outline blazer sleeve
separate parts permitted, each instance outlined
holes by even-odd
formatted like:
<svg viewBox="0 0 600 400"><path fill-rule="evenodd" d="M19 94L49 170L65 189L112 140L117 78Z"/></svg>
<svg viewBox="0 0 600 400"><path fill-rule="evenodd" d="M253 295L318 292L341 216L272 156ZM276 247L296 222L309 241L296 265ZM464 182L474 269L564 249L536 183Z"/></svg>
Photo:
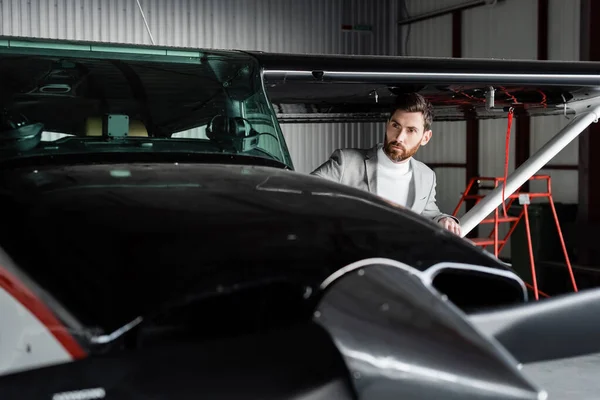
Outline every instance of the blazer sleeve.
<svg viewBox="0 0 600 400"><path fill-rule="evenodd" d="M343 177L344 167L344 160L343 153L340 149L336 149L332 154L329 159L313 171L311 174L317 176L331 180L337 182L341 182Z"/></svg>
<svg viewBox="0 0 600 400"><path fill-rule="evenodd" d="M438 222L444 218L450 218L454 220L460 224L459 219L453 216L448 214L442 213L437 205L436 200L436 190L437 180L435 172L433 174L433 182L429 197L426 205L424 211L423 209L422 215L433 220L434 222Z"/></svg>

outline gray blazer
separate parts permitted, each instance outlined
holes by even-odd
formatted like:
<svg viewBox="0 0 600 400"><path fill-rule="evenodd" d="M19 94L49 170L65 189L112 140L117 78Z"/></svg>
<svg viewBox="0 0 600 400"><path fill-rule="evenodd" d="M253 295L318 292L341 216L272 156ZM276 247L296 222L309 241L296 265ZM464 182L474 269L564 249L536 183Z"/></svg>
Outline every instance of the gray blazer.
<svg viewBox="0 0 600 400"><path fill-rule="evenodd" d="M327 161L317 168L311 174L354 187L376 194L377 152L381 145L381 143L369 149L336 149ZM457 218L441 212L436 203L436 176L434 171L421 162L411 158L411 164L414 176L414 202L408 208L417 213L436 222L445 217L449 217L459 222Z"/></svg>

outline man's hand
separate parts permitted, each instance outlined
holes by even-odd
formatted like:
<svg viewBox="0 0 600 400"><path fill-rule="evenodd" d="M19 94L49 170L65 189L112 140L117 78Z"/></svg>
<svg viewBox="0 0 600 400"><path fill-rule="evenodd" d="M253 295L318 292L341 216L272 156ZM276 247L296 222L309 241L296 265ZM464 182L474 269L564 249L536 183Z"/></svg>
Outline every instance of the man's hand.
<svg viewBox="0 0 600 400"><path fill-rule="evenodd" d="M446 217L439 220L440 224L446 229L460 236L461 234L461 227L454 219Z"/></svg>

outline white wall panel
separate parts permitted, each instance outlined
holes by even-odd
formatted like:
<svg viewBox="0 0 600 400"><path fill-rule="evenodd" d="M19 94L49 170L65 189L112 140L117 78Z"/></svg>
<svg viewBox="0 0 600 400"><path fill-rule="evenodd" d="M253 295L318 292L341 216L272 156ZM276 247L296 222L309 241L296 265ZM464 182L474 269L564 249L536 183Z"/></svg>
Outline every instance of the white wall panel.
<svg viewBox="0 0 600 400"><path fill-rule="evenodd" d="M407 56L437 57L452 57L452 15L447 15L427 20L413 24L410 28L407 45ZM405 30L408 28L402 28Z"/></svg>
<svg viewBox="0 0 600 400"><path fill-rule="evenodd" d="M555 203L569 203L573 204L578 203L578 170L549 170L541 169L538 173L538 175L549 175L551 178L552 196ZM531 183L530 188L532 192L547 192L547 184L545 180L543 181L535 181ZM531 203L547 203L548 199L534 199Z"/></svg>
<svg viewBox="0 0 600 400"><path fill-rule="evenodd" d="M532 154L537 151L569 123L569 120L563 116L548 116L544 117L531 117L531 129L532 133L530 141L530 149ZM550 164L567 165L573 165L578 163L578 143L574 140L550 161Z"/></svg>
<svg viewBox="0 0 600 400"><path fill-rule="evenodd" d="M549 0L548 46L548 58L551 60L580 60L580 13L581 7L580 0Z"/></svg>
<svg viewBox="0 0 600 400"><path fill-rule="evenodd" d="M422 21L406 26L401 26L402 34L402 38L407 44L407 51L406 55L411 56L440 57L452 57L452 14L446 15ZM440 9L463 2L465 0L419 0L421 1L408 0L407 3L409 16L414 16ZM406 42L406 35L408 35L408 41Z"/></svg>
<svg viewBox="0 0 600 400"><path fill-rule="evenodd" d="M464 168L436 168L435 170L437 179L436 196L438 206L443 213L452 214L459 202L462 192L465 188L465 172ZM459 212L458 216L460 217L464 212L464 205Z"/></svg>
<svg viewBox="0 0 600 400"><path fill-rule="evenodd" d="M421 14L433 12L453 6L459 5L464 3L470 0L410 0L407 2L408 10L411 16L415 16Z"/></svg>
<svg viewBox="0 0 600 400"><path fill-rule="evenodd" d="M426 163L466 163L466 122L461 121L459 122L434 122L432 126L432 137L430 141L427 145L420 148L415 158ZM440 209L447 213L452 213L459 201L462 193L466 187L466 172L465 168L453 168L444 167L434 169L437 177L437 193L438 205Z"/></svg>
<svg viewBox="0 0 600 400"><path fill-rule="evenodd" d="M286 138L297 171L309 173L328 159L335 149L342 148L366 148L382 142L385 130L384 123L345 123L343 124L283 124L282 129Z"/></svg>
<svg viewBox="0 0 600 400"><path fill-rule="evenodd" d="M557 202L574 203L578 202L578 170L539 170L538 175L551 175L553 199ZM570 122L563 116L553 116L551 117L536 117L531 119L531 127L532 131L530 148L532 154L538 150L545 144L561 129ZM565 148L552 159L548 164L565 165L578 165L578 140L576 139ZM538 192L547 190L545 180L531 183L530 190ZM544 199L539 199L538 202L548 202Z"/></svg>
<svg viewBox="0 0 600 400"><path fill-rule="evenodd" d="M508 125L508 118L485 120L479 122L479 140L480 144L479 149L479 170L481 176L490 177L499 177L503 176L504 172L506 140L506 133ZM510 174L514 169L515 139L515 118L511 126L510 140L509 165L508 170Z"/></svg>
<svg viewBox="0 0 600 400"><path fill-rule="evenodd" d="M432 137L430 141L427 145L420 148L416 158L426 163L466 163L466 122L433 122L432 129Z"/></svg>
<svg viewBox="0 0 600 400"><path fill-rule="evenodd" d="M464 11L463 18L463 57L480 58L537 59L537 0L505 0L493 6L482 6Z"/></svg>

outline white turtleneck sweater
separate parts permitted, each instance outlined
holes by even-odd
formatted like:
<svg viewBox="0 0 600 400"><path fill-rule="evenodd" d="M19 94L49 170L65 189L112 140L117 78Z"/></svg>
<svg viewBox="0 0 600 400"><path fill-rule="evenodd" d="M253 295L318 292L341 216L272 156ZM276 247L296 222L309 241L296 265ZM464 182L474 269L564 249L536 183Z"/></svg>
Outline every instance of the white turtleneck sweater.
<svg viewBox="0 0 600 400"><path fill-rule="evenodd" d="M377 193L378 195L402 206L408 207L412 204L414 196L413 173L409 160L399 163L392 162L380 147L377 153Z"/></svg>

